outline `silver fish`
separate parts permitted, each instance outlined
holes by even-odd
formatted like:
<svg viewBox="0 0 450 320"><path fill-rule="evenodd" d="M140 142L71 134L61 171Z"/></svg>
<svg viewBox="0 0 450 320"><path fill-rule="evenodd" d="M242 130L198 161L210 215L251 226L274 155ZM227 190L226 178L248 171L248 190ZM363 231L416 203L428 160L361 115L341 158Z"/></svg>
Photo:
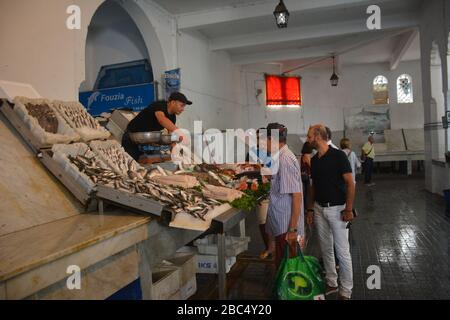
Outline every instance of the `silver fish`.
<svg viewBox="0 0 450 320"><path fill-rule="evenodd" d="M209 175L216 180L223 186L227 185L226 184L218 175L211 171L208 171L208 175Z"/></svg>
<svg viewBox="0 0 450 320"><path fill-rule="evenodd" d="M167 176L167 174L163 168L162 168L158 165L157 164L156 169L162 174L160 175Z"/></svg>

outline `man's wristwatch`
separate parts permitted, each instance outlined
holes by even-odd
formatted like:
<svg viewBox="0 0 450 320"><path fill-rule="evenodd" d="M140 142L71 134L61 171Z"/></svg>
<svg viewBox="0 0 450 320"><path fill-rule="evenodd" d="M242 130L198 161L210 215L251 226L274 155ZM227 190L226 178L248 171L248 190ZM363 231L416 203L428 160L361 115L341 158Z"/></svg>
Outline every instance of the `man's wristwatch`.
<svg viewBox="0 0 450 320"><path fill-rule="evenodd" d="M289 228L288 231L288 233L292 233L297 232L297 228Z"/></svg>

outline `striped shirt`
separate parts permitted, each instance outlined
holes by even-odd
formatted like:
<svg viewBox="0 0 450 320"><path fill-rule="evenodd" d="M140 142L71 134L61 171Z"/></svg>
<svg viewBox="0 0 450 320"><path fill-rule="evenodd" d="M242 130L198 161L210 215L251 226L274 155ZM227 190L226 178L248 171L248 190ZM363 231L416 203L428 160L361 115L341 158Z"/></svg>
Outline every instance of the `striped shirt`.
<svg viewBox="0 0 450 320"><path fill-rule="evenodd" d="M273 156L273 162L278 161L278 170L272 177L269 198L269 204L267 222L267 227L273 236L277 236L287 232L289 228L289 224L291 219L292 193L297 193L302 192L302 187L299 161L286 144L281 148L277 154ZM304 235L303 205L300 203L301 212L297 226L298 234L300 235Z"/></svg>

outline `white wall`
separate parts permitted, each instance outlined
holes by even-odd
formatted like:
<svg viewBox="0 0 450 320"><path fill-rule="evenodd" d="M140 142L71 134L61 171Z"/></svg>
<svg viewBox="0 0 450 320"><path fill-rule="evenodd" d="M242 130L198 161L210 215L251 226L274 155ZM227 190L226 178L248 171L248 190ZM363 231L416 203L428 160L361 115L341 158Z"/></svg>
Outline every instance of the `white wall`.
<svg viewBox="0 0 450 320"><path fill-rule="evenodd" d="M121 6L113 2L103 4L101 9L95 14L89 27L89 32L87 37L86 52L86 81L80 89L82 91L92 90L96 80L99 71L102 66L112 64L144 59L149 59L148 51L141 34L136 25L131 18Z"/></svg>
<svg viewBox="0 0 450 320"><path fill-rule="evenodd" d="M0 49L0 79L31 83L42 96L53 99L77 100L80 84L86 80L85 67L86 43L89 25L94 14L104 0L9 0L0 2L0 41L9 45ZM154 73L154 78L158 78L167 67L172 52L177 50L170 47L173 41L170 37L172 24L166 15L141 0L107 0L117 2L124 8L136 24L148 49ZM68 5L78 5L81 10L81 30L70 30L66 28L66 20L69 16L66 12ZM92 81L92 76L88 74L88 81Z"/></svg>
<svg viewBox="0 0 450 320"><path fill-rule="evenodd" d="M280 67L275 65L268 65L252 66L250 71L243 71L243 77L247 86L248 105L244 109L249 111L248 122L248 127L257 127L275 121L281 122L286 125L291 133L305 134L307 129L313 123L324 123L333 131L342 131L344 127L343 109L349 107L366 106L372 104L372 83L375 76L382 74L388 78L391 114L391 129L410 128L422 128L424 123L421 84L420 61L409 61L400 63L396 70L390 71L387 64L348 65L342 67L338 87L331 87L329 80L331 73L330 68L312 66L296 73L302 77L301 87L303 104L301 108L297 109L284 108L276 110L265 108L264 72L271 73L280 73ZM397 104L396 81L397 77L406 72L412 76L413 82L414 102L410 104ZM263 93L256 100L255 96L258 89L263 89Z"/></svg>
<svg viewBox="0 0 450 320"><path fill-rule="evenodd" d="M193 120L203 120L203 129L212 128L223 129L232 128L239 124L239 117L236 115L239 110L233 84L233 68L231 64L229 56L223 52L211 52L208 47L208 41L198 34L193 34L183 33L178 36L178 59L181 70L181 91L185 93L193 102L193 106L187 106L184 113L179 118L179 124L185 129L193 130Z"/></svg>
<svg viewBox="0 0 450 320"><path fill-rule="evenodd" d="M78 87L85 78L84 55L85 57L84 46L88 23L97 8L104 0L14 0L0 1L0 42L2 46L0 53L0 79L5 80L24 82L32 84L40 94L48 98L65 99L76 99L78 95ZM81 30L67 30L66 25L66 20L69 16L66 12L67 7L72 4L79 5L82 11L82 20Z"/></svg>

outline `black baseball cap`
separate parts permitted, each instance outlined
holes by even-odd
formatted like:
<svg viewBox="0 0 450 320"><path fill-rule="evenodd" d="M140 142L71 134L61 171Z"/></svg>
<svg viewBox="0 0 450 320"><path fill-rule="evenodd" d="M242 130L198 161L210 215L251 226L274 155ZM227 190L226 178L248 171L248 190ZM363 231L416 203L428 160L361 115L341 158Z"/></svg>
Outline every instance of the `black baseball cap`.
<svg viewBox="0 0 450 320"><path fill-rule="evenodd" d="M185 95L179 92L173 92L170 96L168 100L169 101L179 101L186 104L187 105L191 105L192 103L193 102L189 101Z"/></svg>

